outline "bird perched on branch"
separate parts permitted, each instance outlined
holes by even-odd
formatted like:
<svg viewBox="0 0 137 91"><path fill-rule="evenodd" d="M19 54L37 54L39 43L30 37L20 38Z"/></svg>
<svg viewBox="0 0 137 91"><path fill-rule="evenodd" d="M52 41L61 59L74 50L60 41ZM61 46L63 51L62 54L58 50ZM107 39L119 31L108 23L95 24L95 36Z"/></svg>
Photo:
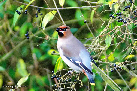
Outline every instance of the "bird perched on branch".
<svg viewBox="0 0 137 91"><path fill-rule="evenodd" d="M82 43L74 36L73 35L70 30L70 27L69 26L61 25L63 26L59 26L56 30L58 33L58 35L57 48L61 57L66 64L71 68L77 72L82 72L86 75L89 80L91 85L95 85L94 78L93 80L93 75L91 65L91 59L90 55Z"/></svg>

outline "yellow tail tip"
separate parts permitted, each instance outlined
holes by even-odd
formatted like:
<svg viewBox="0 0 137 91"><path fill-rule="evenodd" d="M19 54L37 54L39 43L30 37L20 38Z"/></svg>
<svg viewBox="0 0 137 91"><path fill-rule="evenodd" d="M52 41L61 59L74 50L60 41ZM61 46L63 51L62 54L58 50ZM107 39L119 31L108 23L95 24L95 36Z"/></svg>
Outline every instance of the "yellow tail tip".
<svg viewBox="0 0 137 91"><path fill-rule="evenodd" d="M90 83L90 84L95 86L95 83Z"/></svg>

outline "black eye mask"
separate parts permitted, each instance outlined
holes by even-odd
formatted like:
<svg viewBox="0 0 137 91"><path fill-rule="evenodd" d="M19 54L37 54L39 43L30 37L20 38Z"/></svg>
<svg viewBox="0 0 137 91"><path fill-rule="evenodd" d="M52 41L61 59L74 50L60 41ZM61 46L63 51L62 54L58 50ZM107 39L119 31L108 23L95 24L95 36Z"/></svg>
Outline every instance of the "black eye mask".
<svg viewBox="0 0 137 91"><path fill-rule="evenodd" d="M66 31L67 28L62 28L64 29L60 28L57 28L56 30L57 32L62 31Z"/></svg>

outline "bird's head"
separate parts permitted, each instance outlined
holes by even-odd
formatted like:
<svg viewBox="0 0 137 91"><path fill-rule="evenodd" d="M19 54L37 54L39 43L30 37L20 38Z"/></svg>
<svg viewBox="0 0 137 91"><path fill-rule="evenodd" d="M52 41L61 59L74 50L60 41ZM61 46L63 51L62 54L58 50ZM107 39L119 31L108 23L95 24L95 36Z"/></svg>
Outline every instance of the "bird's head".
<svg viewBox="0 0 137 91"><path fill-rule="evenodd" d="M70 30L70 27L65 25L61 25L63 26L59 26L56 30L58 32L58 36L61 37L67 37L71 35L72 34Z"/></svg>

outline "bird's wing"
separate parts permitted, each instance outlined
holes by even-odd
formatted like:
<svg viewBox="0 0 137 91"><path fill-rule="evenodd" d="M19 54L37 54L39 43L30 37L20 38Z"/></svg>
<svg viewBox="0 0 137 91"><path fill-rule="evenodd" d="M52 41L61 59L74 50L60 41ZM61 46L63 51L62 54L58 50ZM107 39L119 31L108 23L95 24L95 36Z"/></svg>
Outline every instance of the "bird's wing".
<svg viewBox="0 0 137 91"><path fill-rule="evenodd" d="M77 60L75 60L72 58L70 58L64 55L65 57L77 66L81 68L85 71L91 74L93 74L90 69L89 69L81 62Z"/></svg>
<svg viewBox="0 0 137 91"><path fill-rule="evenodd" d="M60 56L62 56L66 58L71 62L85 71L91 74L93 74L89 68L85 65L83 64L81 60L77 60L73 58L69 57L67 57L67 56L63 54L63 51L60 47L59 52L60 52Z"/></svg>

